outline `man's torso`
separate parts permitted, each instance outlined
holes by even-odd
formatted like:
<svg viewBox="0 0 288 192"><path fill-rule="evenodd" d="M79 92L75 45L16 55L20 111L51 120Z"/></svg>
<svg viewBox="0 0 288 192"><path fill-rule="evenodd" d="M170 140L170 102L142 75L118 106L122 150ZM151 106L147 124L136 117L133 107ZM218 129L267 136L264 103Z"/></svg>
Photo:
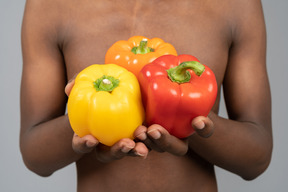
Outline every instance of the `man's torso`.
<svg viewBox="0 0 288 192"><path fill-rule="evenodd" d="M68 80L83 69L92 64L104 64L105 53L112 44L119 40L126 40L133 35L141 35L150 38L158 37L172 44L179 54L190 54L196 57L204 64L210 67L214 71L219 86L221 85L224 75L228 59L229 48L232 40L228 7L224 2L212 1L191 1L187 0L181 1L174 0L164 1L98 1L86 0L84 1L62 1L63 10L60 14L58 33L59 46L64 58ZM167 153L158 153L153 151L149 153L148 158L144 160L133 157L129 157L107 164L103 164L96 161L91 154L85 156L77 162L78 172L78 190L83 192L90 191L118 191L122 188L126 191L217 191L213 166L192 152L183 157L174 156ZM219 102L219 97L213 110L217 113Z"/></svg>

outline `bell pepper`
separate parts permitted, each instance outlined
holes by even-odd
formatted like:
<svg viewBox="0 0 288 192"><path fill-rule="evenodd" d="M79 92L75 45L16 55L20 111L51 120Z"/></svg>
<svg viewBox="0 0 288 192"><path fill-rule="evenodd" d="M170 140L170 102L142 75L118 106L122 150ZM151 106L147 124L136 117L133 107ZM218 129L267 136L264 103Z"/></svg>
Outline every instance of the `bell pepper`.
<svg viewBox="0 0 288 192"><path fill-rule="evenodd" d="M76 77L74 85L69 96L67 105L69 121L74 132L81 137L85 135L91 134L102 143L108 146L112 145L119 140L123 138L129 138L133 139L133 133L136 128L144 122L144 109L142 103L139 83L134 74L121 67L114 64L100 65L94 64L81 71Z"/></svg>
<svg viewBox="0 0 288 192"><path fill-rule="evenodd" d="M177 55L175 48L169 43L165 42L159 38L155 38L149 39L143 36L134 36L130 38L129 37L128 41L122 40L118 41L111 46L107 51L105 57L105 63L113 63L121 66L125 68L134 73L136 77L144 65L151 62L160 56L169 54L173 55Z"/></svg>
<svg viewBox="0 0 288 192"><path fill-rule="evenodd" d="M146 123L149 125L154 124L158 124L167 129L169 133L179 138L184 138L190 136L195 131L191 125L191 121L198 116L207 116L214 104L217 94L217 83L214 74L210 68L200 63L196 57L189 55L182 55L176 56L170 55L166 55L158 58L151 63L144 66L142 70L140 71L138 80L140 84L142 95L143 104L146 111Z"/></svg>

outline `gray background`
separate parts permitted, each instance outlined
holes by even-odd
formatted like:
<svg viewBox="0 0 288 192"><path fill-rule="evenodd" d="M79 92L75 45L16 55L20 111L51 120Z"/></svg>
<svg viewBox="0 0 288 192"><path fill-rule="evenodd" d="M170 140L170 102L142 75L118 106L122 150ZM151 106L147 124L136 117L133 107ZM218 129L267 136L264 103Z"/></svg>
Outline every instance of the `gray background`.
<svg viewBox="0 0 288 192"><path fill-rule="evenodd" d="M0 192L12 192L21 191L26 192L37 191L46 192L50 191L57 192L76 191L76 176L75 165L73 164L55 173L51 176L47 178L40 177L29 171L24 165L22 161L19 149L19 129L20 125L19 98L19 92L21 76L22 64L20 37L20 31L25 1L0 0L0 107L0 133L1 137L0 142ZM274 148L272 161L267 171L255 180L248 182L233 174L219 168L216 168L220 192L273 192L271 191L281 192L288 191L288 175L287 171L288 155L287 151L288 145L288 141L285 136L288 135L288 128L285 122L288 114L288 77L287 73L288 71L287 50L288 40L287 36L288 32L288 0L262 0L263 4L267 28L268 38L267 64L272 93L273 110ZM221 109L221 115L226 116L224 105L222 102Z"/></svg>

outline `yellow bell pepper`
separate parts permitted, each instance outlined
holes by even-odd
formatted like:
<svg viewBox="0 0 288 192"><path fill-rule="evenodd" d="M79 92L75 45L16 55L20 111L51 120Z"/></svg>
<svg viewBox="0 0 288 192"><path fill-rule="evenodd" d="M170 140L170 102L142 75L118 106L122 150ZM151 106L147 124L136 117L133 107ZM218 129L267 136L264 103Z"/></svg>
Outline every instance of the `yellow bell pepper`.
<svg viewBox="0 0 288 192"><path fill-rule="evenodd" d="M77 76L73 87L69 96L67 107L69 120L72 128L76 134L82 137L88 134L92 134L96 138L102 143L108 146L112 145L119 140L123 138L129 138L133 139L133 133L137 127L143 123L144 119L144 109L141 100L141 96L140 87L137 79L134 74L115 64L108 64L102 65L94 64L81 71Z"/></svg>

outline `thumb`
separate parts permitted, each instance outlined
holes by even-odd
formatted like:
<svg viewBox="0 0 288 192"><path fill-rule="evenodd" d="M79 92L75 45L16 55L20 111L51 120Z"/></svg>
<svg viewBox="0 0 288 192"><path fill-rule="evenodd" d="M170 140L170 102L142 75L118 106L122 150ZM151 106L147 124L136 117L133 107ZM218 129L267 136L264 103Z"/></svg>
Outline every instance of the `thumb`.
<svg viewBox="0 0 288 192"><path fill-rule="evenodd" d="M78 153L82 154L91 152L99 143L99 142L96 138L91 135L87 135L82 137L82 138L77 135L76 136L75 132L72 141L72 147L75 152Z"/></svg>
<svg viewBox="0 0 288 192"><path fill-rule="evenodd" d="M75 82L75 79L74 79L70 81L69 81L65 87L65 92L67 96L69 96L73 86L74 86Z"/></svg>
<svg viewBox="0 0 288 192"><path fill-rule="evenodd" d="M198 116L192 120L192 126L197 134L202 137L204 138L208 138L209 137L213 134L214 130L214 125L211 119L207 117L202 116Z"/></svg>
<svg viewBox="0 0 288 192"><path fill-rule="evenodd" d="M75 79L78 74L79 73L76 74L70 79L65 87L65 92L67 96L69 96L72 89L75 83Z"/></svg>

